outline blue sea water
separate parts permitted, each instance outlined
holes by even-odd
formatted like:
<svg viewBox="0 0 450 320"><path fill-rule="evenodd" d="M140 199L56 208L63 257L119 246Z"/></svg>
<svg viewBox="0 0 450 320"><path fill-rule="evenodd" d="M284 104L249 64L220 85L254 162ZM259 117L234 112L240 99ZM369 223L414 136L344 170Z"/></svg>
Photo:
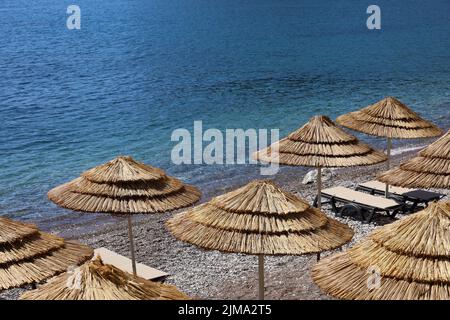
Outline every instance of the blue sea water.
<svg viewBox="0 0 450 320"><path fill-rule="evenodd" d="M170 162L171 132L178 128L192 129L194 120L202 120L204 128L279 128L282 136L295 129L317 113L332 117L368 105L388 95L396 96L425 117L448 129L450 125L450 0L422 1L375 1L381 8L382 30L368 30L366 8L374 1L348 0L344 1L294 0L168 0L48 1L0 0L0 214L34 220L69 214L48 201L45 194L50 188L74 178L81 172L121 154L128 154L206 189L214 185L228 185L258 172L253 166L175 166ZM67 30L66 25L66 7L73 3L81 7L81 30ZM379 140L361 137L372 143L382 145Z"/></svg>

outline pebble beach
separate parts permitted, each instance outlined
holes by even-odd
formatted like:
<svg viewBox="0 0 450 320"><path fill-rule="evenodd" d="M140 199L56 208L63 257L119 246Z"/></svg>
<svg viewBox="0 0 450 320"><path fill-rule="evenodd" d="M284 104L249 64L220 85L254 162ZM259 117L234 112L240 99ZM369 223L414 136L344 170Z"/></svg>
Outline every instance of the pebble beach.
<svg viewBox="0 0 450 320"><path fill-rule="evenodd" d="M137 261L169 273L165 281L175 285L190 296L199 299L257 299L257 257L243 254L223 254L217 251L206 251L178 241L166 231L164 224L174 213L143 215L134 217L134 230ZM312 281L309 272L310 268L316 261L316 255L304 256L265 256L266 299L304 299L309 300L328 299ZM117 223L98 226L92 231L77 224L61 225L48 231L89 245L95 248L104 247L129 257L128 237L125 219L119 217ZM385 164L373 166L337 169L333 170L330 179L324 181L324 188L339 185L353 188L359 183L370 180L385 169ZM294 170L283 170L272 179L282 188L308 200L312 204L316 191L315 183L305 185L301 183L304 174L296 175ZM336 218L328 205L324 205L323 212L329 216L349 225L356 232L351 242L343 247L344 250L364 237L374 229L393 221L390 217L379 215L369 224L365 224L357 218L349 217ZM27 288L3 291L0 295L0 299L17 299ZM396 165L414 155L418 151L413 149L393 156L392 164ZM218 186L217 190L212 190L202 197L201 202L207 201L212 197L233 189L224 190ZM395 219L402 219L406 215L398 214ZM334 252L330 251L322 254L323 257Z"/></svg>

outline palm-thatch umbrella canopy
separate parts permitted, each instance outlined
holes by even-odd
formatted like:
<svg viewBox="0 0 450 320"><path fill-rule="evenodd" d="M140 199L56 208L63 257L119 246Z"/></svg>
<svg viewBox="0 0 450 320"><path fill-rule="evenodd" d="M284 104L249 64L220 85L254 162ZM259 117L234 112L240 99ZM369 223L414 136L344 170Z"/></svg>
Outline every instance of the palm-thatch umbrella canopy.
<svg viewBox="0 0 450 320"><path fill-rule="evenodd" d="M65 273L49 281L37 289L23 294L19 299L26 300L185 300L189 298L175 287L171 285L151 281L136 277L113 266L103 263L100 257L97 258L81 266L72 272Z"/></svg>
<svg viewBox="0 0 450 320"><path fill-rule="evenodd" d="M416 300L425 300L450 299L450 224L450 203L440 202L433 202L424 210L408 217L380 228L371 233L367 238L345 252L330 256L322 260L312 268L312 278L325 293L343 299L403 300L407 299Z"/></svg>
<svg viewBox="0 0 450 320"><path fill-rule="evenodd" d="M415 188L429 188L450 189L450 130L445 135L424 149L415 157L403 163L398 167L382 173L377 179L390 185Z"/></svg>
<svg viewBox="0 0 450 320"><path fill-rule="evenodd" d="M357 138L347 133L338 127L326 116L315 116L301 128L293 132L286 137L265 149L259 151L254 154L255 159L265 162L274 162L285 165L313 167L318 168L318 207L321 208L321 169L324 167L345 167L371 165L386 161L386 157L383 153L376 151L366 144L359 142Z"/></svg>
<svg viewBox="0 0 450 320"><path fill-rule="evenodd" d="M341 116L336 119L337 123L348 128L364 133L375 136L387 138L387 153L388 157L387 168L390 169L390 156L392 144L392 139L407 139L428 138L442 135L442 130L430 122L423 119L417 114L397 99L393 97L387 97L374 104L357 111L351 112ZM389 193L388 185L386 185L386 195Z"/></svg>
<svg viewBox="0 0 450 320"><path fill-rule="evenodd" d="M168 230L178 239L196 245L205 249L218 250L224 252L241 253L259 255L259 297L263 300L264 292L263 255L297 255L315 253L340 247L352 238L353 232L349 227L335 220L329 218L318 209L310 207L307 202L290 193L285 192L270 181L260 181L256 180L236 190L214 198L210 201L185 212L176 215L166 223Z"/></svg>
<svg viewBox="0 0 450 320"><path fill-rule="evenodd" d="M147 214L167 212L192 205L200 199L201 192L196 188L186 184L175 178L166 175L163 170L146 165L126 156L122 156L82 173L80 177L53 189L48 192L49 199L64 208L77 211L99 213L126 214L128 219L129 232L133 271L136 276L136 268L132 230L131 215L140 213Z"/></svg>
<svg viewBox="0 0 450 320"><path fill-rule="evenodd" d="M36 226L0 217L0 290L3 290L41 282L59 273L66 271L69 267L78 265L93 257L93 250L87 246L67 241L59 237L39 231Z"/></svg>

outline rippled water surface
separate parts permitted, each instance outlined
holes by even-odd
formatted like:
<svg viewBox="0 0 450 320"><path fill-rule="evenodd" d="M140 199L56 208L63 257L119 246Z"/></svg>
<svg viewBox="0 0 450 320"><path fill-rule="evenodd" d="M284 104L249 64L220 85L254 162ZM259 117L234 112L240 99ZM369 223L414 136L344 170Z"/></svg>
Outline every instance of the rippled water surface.
<svg viewBox="0 0 450 320"><path fill-rule="evenodd" d="M310 0L299 1L259 0L236 1L179 0L75 1L82 9L82 27L78 32L65 29L66 3L59 1L0 1L0 154L0 215L36 219L68 214L46 200L46 192L52 187L76 177L80 172L122 154L128 154L147 163L165 168L168 172L206 189L214 185L235 184L259 173L254 167L230 166L176 166L170 163L171 133L176 128L192 129L194 120L202 120L204 128L280 128L282 136L298 127L315 114L328 114L331 118L393 94L427 118L448 129L450 122L450 42L449 1L376 1L382 11L382 31L369 31L365 26L367 2L354 0L337 2ZM370 142L380 145L380 141L373 138Z"/></svg>

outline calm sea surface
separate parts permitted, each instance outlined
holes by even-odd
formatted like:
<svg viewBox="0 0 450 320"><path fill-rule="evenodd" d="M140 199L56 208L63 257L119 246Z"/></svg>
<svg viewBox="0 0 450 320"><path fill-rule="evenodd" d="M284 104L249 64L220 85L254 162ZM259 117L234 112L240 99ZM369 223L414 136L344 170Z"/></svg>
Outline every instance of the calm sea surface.
<svg viewBox="0 0 450 320"><path fill-rule="evenodd" d="M74 178L82 171L122 154L129 154L142 161L165 169L170 173L205 189L244 182L260 172L255 166L176 166L170 163L171 133L176 128L192 129L194 120L202 120L204 128L279 128L282 136L295 129L316 114L326 114L332 117L373 103L387 95L394 95L427 118L448 129L450 125L450 1L376 1L382 12L382 31L369 31L366 26L366 8L374 1L262 0L235 1L201 0L145 0L71 1L81 7L81 31L69 31L66 27L66 8L69 3L64 1L8 1L0 0L0 215L36 220L71 214L48 202L46 192L52 187ZM381 140L363 138L381 147Z"/></svg>

